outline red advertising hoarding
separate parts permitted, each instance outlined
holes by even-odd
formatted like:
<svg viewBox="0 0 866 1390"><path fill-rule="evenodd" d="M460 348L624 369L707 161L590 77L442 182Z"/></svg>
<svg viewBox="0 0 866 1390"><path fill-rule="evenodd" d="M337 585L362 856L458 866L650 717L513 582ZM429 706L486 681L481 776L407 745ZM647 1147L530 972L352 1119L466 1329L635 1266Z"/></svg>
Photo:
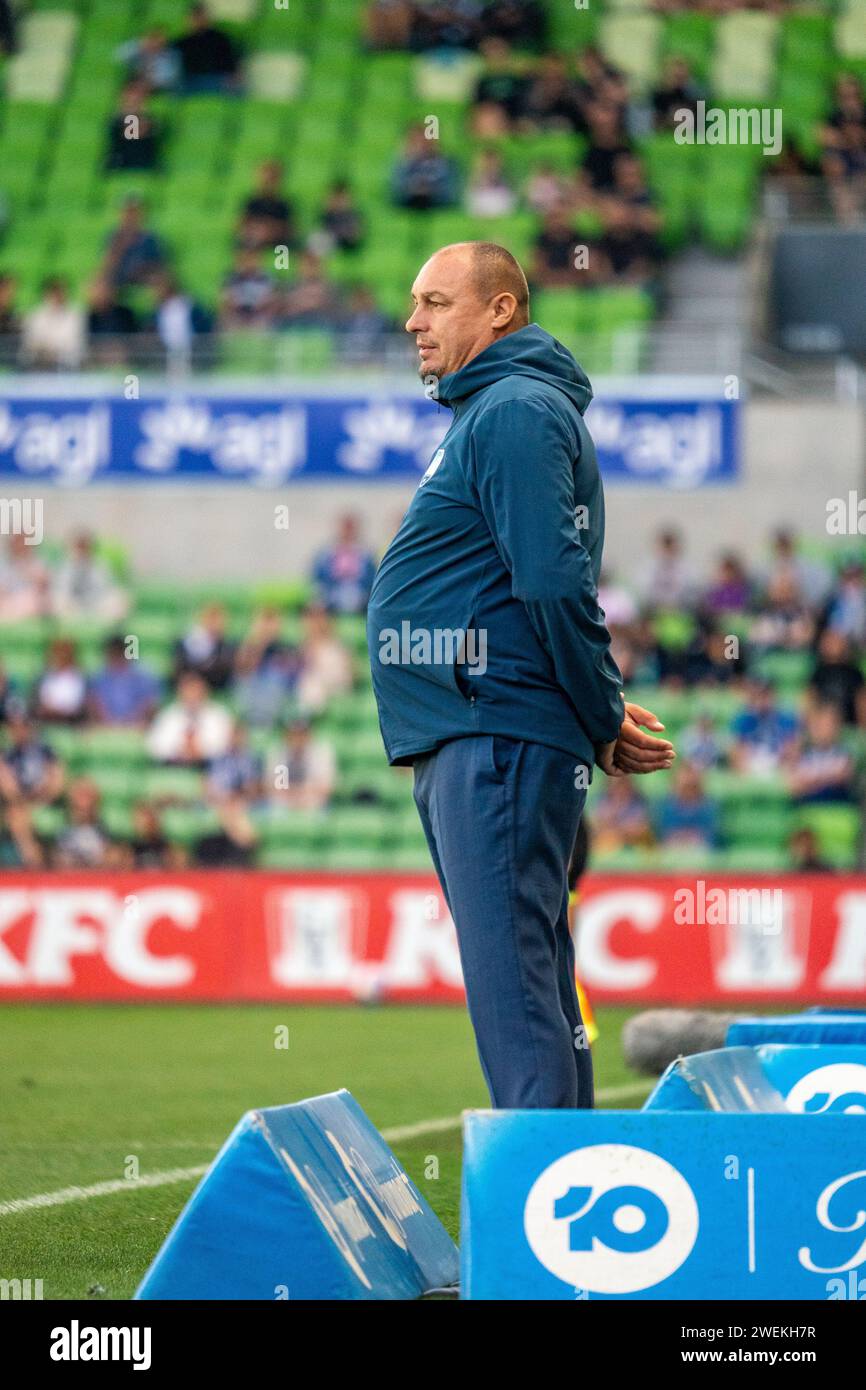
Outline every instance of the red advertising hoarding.
<svg viewBox="0 0 866 1390"><path fill-rule="evenodd" d="M434 879L424 875L227 872L6 874L0 880L0 1000L340 1000L380 998L421 1002L459 1000L463 994L455 931ZM677 876L589 877L582 897L578 938L579 972L594 1002L647 1003L663 1002L866 1003L866 876L828 874L778 877L722 876L704 880Z"/></svg>

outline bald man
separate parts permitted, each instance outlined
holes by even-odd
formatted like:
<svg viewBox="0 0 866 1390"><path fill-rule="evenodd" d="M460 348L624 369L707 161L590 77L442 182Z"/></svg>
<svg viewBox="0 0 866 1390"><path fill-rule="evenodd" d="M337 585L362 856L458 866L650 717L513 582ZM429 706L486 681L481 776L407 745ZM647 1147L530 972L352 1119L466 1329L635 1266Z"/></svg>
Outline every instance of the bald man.
<svg viewBox="0 0 866 1390"><path fill-rule="evenodd" d="M568 921L568 865L594 765L611 777L668 768L674 756L671 744L641 731L663 727L652 713L625 702L597 592L604 534L604 502L594 448L582 416L593 395L587 378L566 348L530 320L526 277L510 253L493 243L468 242L442 248L422 267L412 288L413 310L405 328L416 337L420 376L454 417L377 572L368 609L368 640L382 735L390 763L414 767L414 795L439 881L456 927L470 1013L492 1105L507 1108L589 1108L593 1102L592 1066L575 990L573 950Z"/></svg>

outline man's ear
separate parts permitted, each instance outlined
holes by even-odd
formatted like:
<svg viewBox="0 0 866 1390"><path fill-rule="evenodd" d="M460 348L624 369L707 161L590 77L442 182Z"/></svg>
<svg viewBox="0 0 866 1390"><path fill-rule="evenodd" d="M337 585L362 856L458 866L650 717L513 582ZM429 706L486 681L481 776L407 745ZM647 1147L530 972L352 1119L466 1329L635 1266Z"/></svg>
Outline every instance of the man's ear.
<svg viewBox="0 0 866 1390"><path fill-rule="evenodd" d="M502 292L495 297L492 302L493 319L492 324L493 328L499 330L507 328L513 324L517 306L516 297L509 292Z"/></svg>

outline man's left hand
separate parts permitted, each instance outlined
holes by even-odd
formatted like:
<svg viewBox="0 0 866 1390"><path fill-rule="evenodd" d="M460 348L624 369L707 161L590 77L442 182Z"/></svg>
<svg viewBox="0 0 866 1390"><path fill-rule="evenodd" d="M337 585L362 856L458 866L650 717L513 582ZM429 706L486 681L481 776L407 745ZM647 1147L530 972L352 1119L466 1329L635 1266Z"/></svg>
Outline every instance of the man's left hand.
<svg viewBox="0 0 866 1390"><path fill-rule="evenodd" d="M664 726L654 713L634 703L625 702L625 717L614 746L612 762L621 772L631 774L645 774L670 768L677 756L669 740L658 738L643 732L643 728L663 731Z"/></svg>

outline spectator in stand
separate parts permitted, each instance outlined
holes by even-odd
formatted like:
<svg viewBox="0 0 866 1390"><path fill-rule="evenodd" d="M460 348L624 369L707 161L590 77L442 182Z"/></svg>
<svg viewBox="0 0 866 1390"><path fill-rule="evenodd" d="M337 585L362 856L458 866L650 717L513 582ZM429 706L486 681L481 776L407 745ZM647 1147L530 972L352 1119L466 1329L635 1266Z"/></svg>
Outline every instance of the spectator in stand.
<svg viewBox="0 0 866 1390"><path fill-rule="evenodd" d="M0 273L0 363L12 364L17 353L19 336L21 329L21 321L15 307L18 284L15 277L7 273Z"/></svg>
<svg viewBox="0 0 866 1390"><path fill-rule="evenodd" d="M218 807L219 829L204 836L195 844L194 855L196 865L200 867L221 867L240 868L247 867L254 862L257 840L257 835L242 797L229 799Z"/></svg>
<svg viewBox="0 0 866 1390"><path fill-rule="evenodd" d="M520 124L523 129L541 131L582 129L583 121L577 101L575 87L569 75L567 63L561 54L551 53L541 59L535 76L530 80L521 102Z"/></svg>
<svg viewBox="0 0 866 1390"><path fill-rule="evenodd" d="M133 310L119 301L110 283L104 277L97 277L91 284L88 295L87 331L90 347L90 359L96 365L105 366L122 365L128 360L129 340L139 327Z"/></svg>
<svg viewBox="0 0 866 1390"><path fill-rule="evenodd" d="M794 574L785 570L777 570L771 577L749 632L750 647L755 651L792 651L803 650L811 645L815 625L813 614L802 598Z"/></svg>
<svg viewBox="0 0 866 1390"><path fill-rule="evenodd" d="M752 585L740 557L735 552L726 552L719 558L715 574L701 599L701 610L709 616L720 616L731 613L743 613L748 611L752 598Z"/></svg>
<svg viewBox="0 0 866 1390"><path fill-rule="evenodd" d="M469 216L487 218L507 216L514 212L517 206L517 195L507 176L501 154L495 149L485 149L476 154L466 190L465 203Z"/></svg>
<svg viewBox="0 0 866 1390"><path fill-rule="evenodd" d="M839 220L848 223L855 222L862 214L866 192L866 103L860 82L855 76L843 75L837 80L836 105L820 132L823 149L822 169L828 184L832 204Z"/></svg>
<svg viewBox="0 0 866 1390"><path fill-rule="evenodd" d="M866 727L866 681L860 666L854 658L849 638L841 630L826 628L818 643L818 657L809 682L808 692L819 704L829 704L835 707L845 725Z"/></svg>
<svg viewBox="0 0 866 1390"><path fill-rule="evenodd" d="M485 66L477 81L473 97L472 126L473 134L480 139L496 138L509 133L519 118L528 81L520 69L508 43L501 38L489 37L481 42L480 50Z"/></svg>
<svg viewBox="0 0 866 1390"><path fill-rule="evenodd" d="M68 869L105 869L117 864L119 857L110 835L100 818L101 796L99 787L92 779L80 777L71 782L67 792L66 803L68 822L58 835L53 856L54 867Z"/></svg>
<svg viewBox="0 0 866 1390"><path fill-rule="evenodd" d="M34 695L34 712L37 719L42 722L77 724L83 722L87 715L87 679L78 663L74 642L67 638L57 638L52 641L48 651L46 670L37 680Z"/></svg>
<svg viewBox="0 0 866 1390"><path fill-rule="evenodd" d="M687 763L679 763L673 773L674 784L672 791L661 800L656 819L656 829L659 841L664 846L698 845L710 849L717 847L720 838L718 808L705 793L701 772Z"/></svg>
<svg viewBox="0 0 866 1390"><path fill-rule="evenodd" d="M274 277L263 269L260 262L260 254L256 251L240 249L235 255L234 267L225 280L221 294L220 327L224 330L243 328L273 328L275 321L277 302L277 293Z"/></svg>
<svg viewBox="0 0 866 1390"><path fill-rule="evenodd" d="M140 199L133 196L124 201L118 226L108 239L101 274L118 292L132 285L144 284L165 265L165 253L159 238L144 226L144 210Z"/></svg>
<svg viewBox="0 0 866 1390"><path fill-rule="evenodd" d="M811 873L832 871L832 864L822 856L818 840L813 827L803 826L793 831L789 843L790 867L793 871Z"/></svg>
<svg viewBox="0 0 866 1390"><path fill-rule="evenodd" d="M321 259L313 251L306 250L300 255L297 276L281 294L279 308L279 325L285 328L333 328L338 325L340 310L337 288L326 276Z"/></svg>
<svg viewBox="0 0 866 1390"><path fill-rule="evenodd" d="M74 370L81 366L85 351L85 317L82 308L70 301L67 281L59 277L50 277L44 281L40 301L24 318L21 340L21 353L24 364L34 368L52 370L62 369Z"/></svg>
<svg viewBox="0 0 866 1390"><path fill-rule="evenodd" d="M30 543L23 533L14 533L8 537L5 559L0 569L0 624L24 621L33 618L50 616L52 610L50 573L38 555L39 546Z"/></svg>
<svg viewBox="0 0 866 1390"><path fill-rule="evenodd" d="M404 49L409 48L414 7L412 0L371 0L364 13L364 29L365 41L368 47L375 50Z"/></svg>
<svg viewBox="0 0 866 1390"><path fill-rule="evenodd" d="M646 801L630 777L608 779L600 796L592 804L592 832L593 848L597 853L614 852L626 848L645 848L651 846L654 841L652 825Z"/></svg>
<svg viewBox="0 0 866 1390"><path fill-rule="evenodd" d="M670 527L665 527L657 533L654 543L654 555L638 587L645 603L651 611L686 608L691 607L696 593L695 582L684 553L682 538L676 530Z"/></svg>
<svg viewBox="0 0 866 1390"><path fill-rule="evenodd" d="M149 92L147 84L141 80L127 83L121 92L116 113L109 122L105 166L107 171L154 170L159 163L161 137L159 127L146 109Z"/></svg>
<svg viewBox="0 0 866 1390"><path fill-rule="evenodd" d="M105 663L101 670L91 678L88 699L90 718L96 723L105 725L144 728L150 723L155 714L161 695L161 685L156 676L138 660L127 656L127 643L122 635L115 635L108 638L104 645Z"/></svg>
<svg viewBox="0 0 866 1390"><path fill-rule="evenodd" d="M681 57L674 55L667 59L661 81L652 94L652 104L656 129L663 130L673 128L681 118L679 113L685 111L696 112L698 101L705 95L701 87L694 81L688 63Z"/></svg>
<svg viewBox="0 0 866 1390"><path fill-rule="evenodd" d="M604 232L590 256L602 258L597 274L614 282L643 286L648 285L657 271L661 255L660 247L653 233L643 229L644 213L618 198L606 198L602 213Z"/></svg>
<svg viewBox="0 0 866 1390"><path fill-rule="evenodd" d="M129 81L138 81L144 83L149 92L174 92L179 84L181 68L178 52L168 41L165 30L155 26L140 38L123 43L117 51L118 60L125 64Z"/></svg>
<svg viewBox="0 0 866 1390"><path fill-rule="evenodd" d="M610 100L598 100L589 104L586 110L586 118L589 128L590 144L581 163L581 188L584 194L591 197L600 193L610 193L615 191L617 161L622 155L631 153L622 132L620 109Z"/></svg>
<svg viewBox="0 0 866 1390"><path fill-rule="evenodd" d="M365 239L365 217L354 201L349 183L342 179L334 182L329 191L319 219L319 227L310 242L310 247L316 254L327 255L334 251L353 252L360 249Z"/></svg>
<svg viewBox="0 0 866 1390"><path fill-rule="evenodd" d="M237 709L244 721L253 727L272 727L281 721L295 689L300 663L297 651L281 637L282 620L277 609L268 606L256 615L249 633L239 647L235 657L233 692Z"/></svg>
<svg viewBox="0 0 866 1390"><path fill-rule="evenodd" d="M98 556L93 535L83 530L73 537L68 555L58 571L53 585L53 605L56 616L67 619L90 619L101 622L114 622L123 617L129 608L129 595L118 583L105 562Z"/></svg>
<svg viewBox="0 0 866 1390"><path fill-rule="evenodd" d="M294 208L283 192L285 173L283 164L277 160L266 160L258 169L256 187L243 206L236 233L236 242L239 248L249 251L273 250L279 245L293 250L300 244L295 224Z"/></svg>
<svg viewBox="0 0 866 1390"><path fill-rule="evenodd" d="M23 707L24 703L15 683L11 680L5 667L0 664L0 725L4 724L13 712Z"/></svg>
<svg viewBox="0 0 866 1390"><path fill-rule="evenodd" d="M313 737L309 720L296 718L287 727L285 741L278 751L272 767L272 786L269 792L272 807L309 811L321 811L326 807L333 793L336 779L336 761L333 747L328 740Z"/></svg>
<svg viewBox="0 0 866 1390"><path fill-rule="evenodd" d="M372 291L366 284L356 284L349 287L345 310L339 324L342 358L352 362L371 362L381 357L388 338L396 333L396 326L388 316L379 309Z"/></svg>
<svg viewBox="0 0 866 1390"><path fill-rule="evenodd" d="M463 49L474 47L480 35L480 8L475 0L415 0L410 33L410 45L415 51L422 52L448 48Z"/></svg>
<svg viewBox="0 0 866 1390"><path fill-rule="evenodd" d="M263 793L263 759L249 748L248 737L243 725L235 724L228 750L211 762L206 781L206 797L212 804L219 805L236 798L242 798L247 804L259 802Z"/></svg>
<svg viewBox="0 0 866 1390"><path fill-rule="evenodd" d="M149 802L142 801L135 804L132 813L132 836L127 845L127 867L138 869L175 869L183 866L184 856L169 841L165 835L157 809Z"/></svg>
<svg viewBox="0 0 866 1390"><path fill-rule="evenodd" d="M818 621L817 638L828 628L841 632L858 648L866 647L866 584L864 580L864 568L860 560L852 560L845 563L840 571L837 581L824 606Z"/></svg>
<svg viewBox="0 0 866 1390"><path fill-rule="evenodd" d="M16 13L10 0L0 0L0 54L10 56L17 51L16 18Z"/></svg>
<svg viewBox="0 0 866 1390"><path fill-rule="evenodd" d="M224 706L211 699L208 684L197 672L191 670L180 676L177 685L176 699L158 713L147 735L147 746L151 757L160 762L180 766L203 767L226 752L230 746L233 724L231 716Z"/></svg>
<svg viewBox="0 0 866 1390"><path fill-rule="evenodd" d="M854 799L855 765L851 754L841 738L842 725L838 711L833 705L821 704L807 710L805 734L800 742L787 775L788 790L797 805L830 802L848 803Z"/></svg>
<svg viewBox="0 0 866 1390"><path fill-rule="evenodd" d="M577 107L580 114L582 130L588 129L588 113L593 104L600 102L610 102L617 108L621 122L628 106L629 98L628 85L621 72L606 60L600 49L593 45L588 45L577 55L577 79L574 89Z"/></svg>
<svg viewBox="0 0 866 1390"><path fill-rule="evenodd" d="M201 610L191 628L175 643L173 665L173 680L177 683L184 674L192 672L201 676L211 691L224 691L229 685L233 676L236 647L227 636L227 617L225 609L218 603L209 603Z"/></svg>
<svg viewBox="0 0 866 1390"><path fill-rule="evenodd" d="M480 19L480 27L483 34L502 39L515 46L539 51L544 48L547 34L547 14L543 5L537 0L490 0L483 9Z"/></svg>
<svg viewBox="0 0 866 1390"><path fill-rule="evenodd" d="M25 866L40 866L44 861L44 853L32 825L32 813L37 807L54 804L62 794L64 786L63 768L53 749L39 737L36 727L22 708L18 707L7 713L6 746L0 755L0 800L4 805L7 826Z"/></svg>
<svg viewBox="0 0 866 1390"><path fill-rule="evenodd" d="M436 140L428 139L424 125L416 125L411 128L406 137L402 156L393 167L391 175L391 198L396 205L415 210L427 210L454 206L458 197L458 176L455 162L442 153Z"/></svg>
<svg viewBox="0 0 866 1390"><path fill-rule="evenodd" d="M682 665L677 668L688 686L713 686L736 685L742 678L746 669L746 663L738 645L732 643L728 634L710 620L704 619L686 648Z"/></svg>
<svg viewBox="0 0 866 1390"><path fill-rule="evenodd" d="M678 743L682 757L699 771L704 772L721 764L724 754L722 743L717 734L713 717L710 713L703 711L698 713L695 719L683 730Z"/></svg>
<svg viewBox="0 0 866 1390"><path fill-rule="evenodd" d="M533 211L543 216L565 203L568 195L565 182L549 162L541 162L535 168L526 186L526 201Z"/></svg>
<svg viewBox="0 0 866 1390"><path fill-rule="evenodd" d="M782 527L775 532L771 541L771 561L760 577L767 593L775 579L784 578L790 580L798 595L805 604L812 606L822 603L826 598L831 587L831 577L826 567L799 554L797 536L790 528Z"/></svg>
<svg viewBox="0 0 866 1390"><path fill-rule="evenodd" d="M359 519L353 514L346 514L341 518L334 543L318 553L313 563L312 578L318 601L331 613L351 614L365 612L376 569L376 562L372 551L361 542Z"/></svg>
<svg viewBox="0 0 866 1390"><path fill-rule="evenodd" d="M316 714L323 710L334 696L347 693L351 689L353 678L353 665L350 652L334 635L330 616L324 606L311 603L304 612L304 636L300 649L300 674L297 686L298 706L306 713Z"/></svg>
<svg viewBox="0 0 866 1390"><path fill-rule="evenodd" d="M572 217L565 207L560 205L553 208L544 216L534 244L530 276L530 283L535 288L576 288L579 279L576 264L576 252L579 240L572 224ZM590 266L593 257L590 252Z"/></svg>
<svg viewBox="0 0 866 1390"><path fill-rule="evenodd" d="M230 93L239 91L240 85L240 53L233 39L223 30L212 24L206 4L194 3L188 8L185 33L173 43L180 62L182 90L186 94L217 92Z"/></svg>
<svg viewBox="0 0 866 1390"><path fill-rule="evenodd" d="M187 293L180 286L175 275L167 270L154 275L152 283L156 300L156 306L150 328L169 357L186 361L194 358L201 339L205 339L214 326L211 315Z"/></svg>
<svg viewBox="0 0 866 1390"><path fill-rule="evenodd" d="M799 722L795 715L779 706L773 687L769 681L754 676L747 685L745 706L734 717L731 727L731 743L728 753L729 765L736 771L749 774L774 772L789 763L794 754L799 731Z"/></svg>

